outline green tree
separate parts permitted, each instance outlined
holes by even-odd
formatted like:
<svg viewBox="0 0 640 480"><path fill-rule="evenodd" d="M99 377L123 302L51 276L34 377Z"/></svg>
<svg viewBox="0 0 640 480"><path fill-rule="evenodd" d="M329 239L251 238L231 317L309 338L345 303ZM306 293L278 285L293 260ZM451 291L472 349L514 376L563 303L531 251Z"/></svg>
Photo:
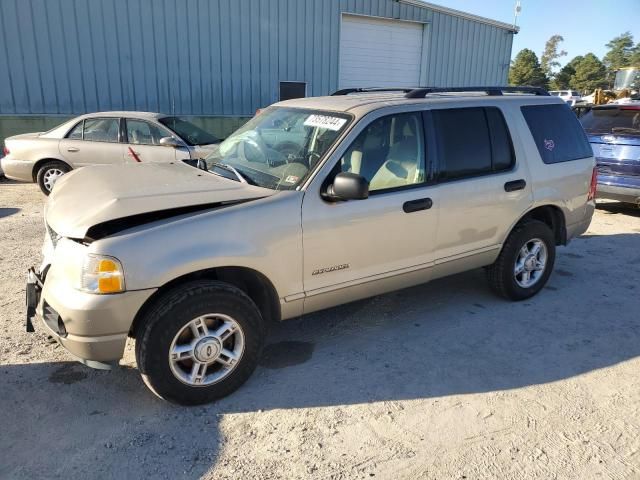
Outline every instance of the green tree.
<svg viewBox="0 0 640 480"><path fill-rule="evenodd" d="M574 65L575 73L572 77L569 83L571 88L578 90L591 92L597 88L605 88L607 85L607 72L604 64L592 53L588 53L579 61Z"/></svg>
<svg viewBox="0 0 640 480"><path fill-rule="evenodd" d="M512 85L529 85L533 86L546 87L547 79L542 69L535 53L531 50L525 48L518 53L512 63L509 72L509 83Z"/></svg>
<svg viewBox="0 0 640 480"><path fill-rule="evenodd" d="M560 90L567 89L571 88L570 83L572 79L575 74L575 69L576 65L580 63L584 58L583 56L576 56L571 60L563 67L559 71L550 82L551 89L556 90Z"/></svg>
<svg viewBox="0 0 640 480"><path fill-rule="evenodd" d="M554 69L561 66L557 59L568 54L565 50L558 51L559 44L565 40L561 35L556 34L549 38L545 45L545 48L540 60L542 70L548 78L552 78L554 73Z"/></svg>
<svg viewBox="0 0 640 480"><path fill-rule="evenodd" d="M606 46L609 49L603 58L604 65L611 72L616 70L622 67L629 66L634 49L633 35L628 31L611 40Z"/></svg>
<svg viewBox="0 0 640 480"><path fill-rule="evenodd" d="M635 46L632 50L630 55L630 59L629 60L630 66L634 66L636 67L640 66L640 42L635 45Z"/></svg>

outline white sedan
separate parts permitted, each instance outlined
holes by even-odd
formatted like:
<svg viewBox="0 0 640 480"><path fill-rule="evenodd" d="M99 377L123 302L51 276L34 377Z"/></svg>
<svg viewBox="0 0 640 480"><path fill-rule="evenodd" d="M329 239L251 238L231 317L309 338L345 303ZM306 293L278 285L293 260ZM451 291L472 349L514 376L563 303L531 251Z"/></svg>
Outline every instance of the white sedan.
<svg viewBox="0 0 640 480"><path fill-rule="evenodd" d="M220 140L193 124L181 118L156 113L124 111L120 112L101 112L79 116L47 132L30 133L13 136L5 139L4 157L0 161L1 169L6 177L18 181L37 182L43 192L48 196L58 177L73 169L90 165L122 163L127 162L169 162L206 157Z"/></svg>

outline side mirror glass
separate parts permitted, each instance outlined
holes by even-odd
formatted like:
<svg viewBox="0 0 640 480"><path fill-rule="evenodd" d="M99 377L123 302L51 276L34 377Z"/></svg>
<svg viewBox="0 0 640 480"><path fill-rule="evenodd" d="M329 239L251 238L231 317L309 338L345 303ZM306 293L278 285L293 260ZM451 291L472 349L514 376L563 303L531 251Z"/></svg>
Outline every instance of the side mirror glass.
<svg viewBox="0 0 640 480"><path fill-rule="evenodd" d="M329 185L324 196L326 199L334 201L359 200L367 199L369 195L369 184L365 178L357 174L349 172L341 172L336 175L333 184Z"/></svg>
<svg viewBox="0 0 640 480"><path fill-rule="evenodd" d="M160 139L159 144L162 146L170 147L175 148L181 147L182 145L178 140L173 137L164 137Z"/></svg>

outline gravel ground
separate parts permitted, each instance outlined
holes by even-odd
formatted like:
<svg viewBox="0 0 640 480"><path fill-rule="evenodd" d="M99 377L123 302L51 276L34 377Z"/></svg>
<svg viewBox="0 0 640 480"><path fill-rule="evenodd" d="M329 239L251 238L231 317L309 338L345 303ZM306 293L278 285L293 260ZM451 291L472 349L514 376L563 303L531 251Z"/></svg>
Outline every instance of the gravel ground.
<svg viewBox="0 0 640 480"><path fill-rule="evenodd" d="M41 478L439 478L581 478L640 479L640 210L625 210L612 203L597 212L588 233L559 252L555 271L543 293L528 301L510 304L491 295L479 270L286 322L273 330L260 367L246 385L229 398L205 407L183 408L163 403L146 390L138 376L130 347L120 369L108 372L92 370L73 362L61 347L47 342L41 330L32 335L24 332L23 288L26 267L40 263L43 198L36 186L0 182L0 307L0 478L22 479Z"/></svg>

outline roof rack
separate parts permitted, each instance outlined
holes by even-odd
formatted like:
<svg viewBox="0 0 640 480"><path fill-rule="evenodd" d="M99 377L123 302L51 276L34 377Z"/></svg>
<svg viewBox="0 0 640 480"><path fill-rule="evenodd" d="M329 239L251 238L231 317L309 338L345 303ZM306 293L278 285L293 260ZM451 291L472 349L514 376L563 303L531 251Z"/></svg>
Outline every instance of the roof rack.
<svg viewBox="0 0 640 480"><path fill-rule="evenodd" d="M515 93L530 94L542 96L549 96L549 93L544 89L540 87L524 86L492 86L490 87L434 87L416 88L406 93L405 98L423 98L427 95L433 93L476 92L483 92L490 96L501 96L505 93Z"/></svg>
<svg viewBox="0 0 640 480"><path fill-rule="evenodd" d="M347 88L338 90L331 94L331 96L337 96L348 95L354 93L365 93L369 92L373 93L380 92L397 92L408 93L413 91L419 89L419 87L391 87L387 88L383 87L370 87L366 88Z"/></svg>

